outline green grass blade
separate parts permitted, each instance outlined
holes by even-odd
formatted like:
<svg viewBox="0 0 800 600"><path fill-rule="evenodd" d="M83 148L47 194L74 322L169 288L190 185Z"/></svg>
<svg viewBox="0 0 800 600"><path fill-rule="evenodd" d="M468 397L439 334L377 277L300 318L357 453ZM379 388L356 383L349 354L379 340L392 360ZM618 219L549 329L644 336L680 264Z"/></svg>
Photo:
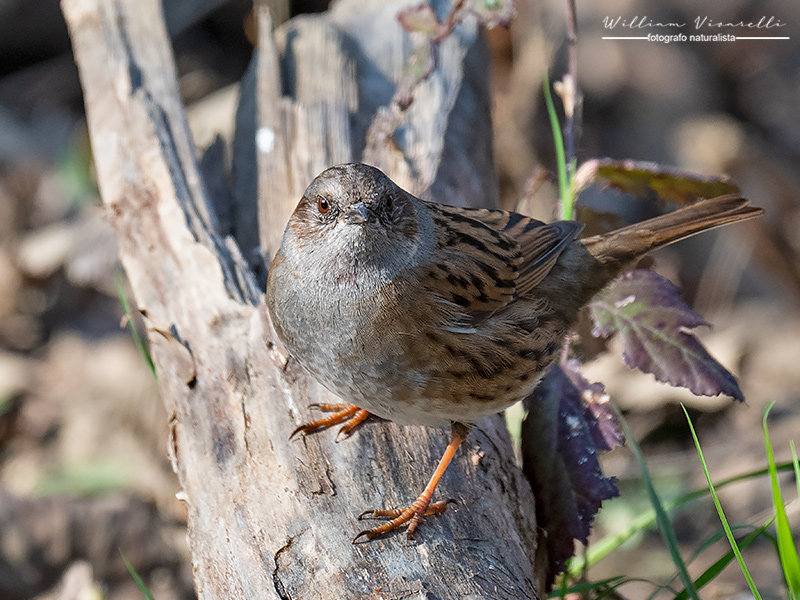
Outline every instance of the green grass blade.
<svg viewBox="0 0 800 600"><path fill-rule="evenodd" d="M798 461L798 456L796 450L795 445L793 440L790 441L790 446L792 457L792 463L794 471L798 494L798 498L800 499L800 461Z"/></svg>
<svg viewBox="0 0 800 600"><path fill-rule="evenodd" d="M710 582L730 564L736 555L732 549L724 555L702 573L694 582L697 590L701 589ZM775 519L771 519L756 530L747 535L738 545L739 550L742 550L749 546L754 540L763 534ZM688 595L685 589L675 597L675 600L688 600Z"/></svg>
<svg viewBox="0 0 800 600"><path fill-rule="evenodd" d="M757 600L761 600L761 596L754 583L747 568L738 546L728 523L709 473L707 465L697 436L692 422L686 408L682 405L689 426L711 495L732 550L736 557L742 572L750 588L752 594Z"/></svg>
<svg viewBox="0 0 800 600"><path fill-rule="evenodd" d="M611 553L638 533L655 523L655 512L651 509L633 518L628 528L623 531L605 536L595 542L587 549L585 557L578 556L574 557L569 561L568 570L571 576L578 576L584 568L592 566ZM663 502L665 509L671 511L684 507L689 503L710 494L708 488L704 487L678 496L674 498ZM750 471L719 481L715 486L717 490L721 489L729 485L769 474L769 468L763 468ZM793 466L792 462L787 462L777 465L778 471L785 471L792 470Z"/></svg>
<svg viewBox="0 0 800 600"><path fill-rule="evenodd" d="M0 416L11 410L14 405L14 397L10 394L6 395L0 396Z"/></svg>
<svg viewBox="0 0 800 600"><path fill-rule="evenodd" d="M568 586L568 577L567 573L563 573L561 579L561 583L559 591L556 597L562 600L566 598Z"/></svg>
<svg viewBox="0 0 800 600"><path fill-rule="evenodd" d="M127 326L130 332L135 345L144 359L154 377L157 377L153 361L148 349L141 338L131 318L127 320ZM115 275L115 285L117 293L125 315L131 315L131 308L125 293L125 288L123 276L118 272Z"/></svg>
<svg viewBox="0 0 800 600"><path fill-rule="evenodd" d="M549 73L546 73L543 79L543 88L544 96L554 140L555 154L557 165L560 203L561 207L561 219L566 220L574 220L574 209L572 185L567 171L564 144L561 128L550 91Z"/></svg>
<svg viewBox="0 0 800 600"><path fill-rule="evenodd" d="M133 481L133 471L124 461L108 456L75 462L71 462L45 469L34 485L33 492L38 496L44 497L62 494L77 496L102 495L112 492L131 488Z"/></svg>
<svg viewBox="0 0 800 600"><path fill-rule="evenodd" d="M147 600L155 600L152 594L147 587L132 565L128 560L122 551L120 550L121 555L125 565L138 588L143 595Z"/></svg>
<svg viewBox="0 0 800 600"><path fill-rule="evenodd" d="M720 529L714 534L702 542L694 551L688 561L690 564L709 548L721 540L726 538L726 534L723 528L721 526ZM734 533L740 530L753 530L753 527L749 525L735 525L730 528Z"/></svg>
<svg viewBox="0 0 800 600"><path fill-rule="evenodd" d="M598 594L596 600L600 600L601 598L610 597L619 600L625 597L614 593L617 589L623 585L635 582L648 584L654 588L653 594L657 595L663 592L669 592L671 598L677 595L677 591L672 588L669 584L660 584L644 578L632 578L625 578L607 587L606 590Z"/></svg>
<svg viewBox="0 0 800 600"><path fill-rule="evenodd" d="M548 597L549 600L554 600L565 597L561 594L569 595L580 594L585 596L590 593L595 600L609 596L615 590L623 585L634 582L645 583L656 589L656 593L667 591L671 592L672 596L676 594L675 590L666 585L660 584L647 579L639 578L631 578L620 575L597 581L584 581L575 583L557 591L553 591Z"/></svg>
<svg viewBox="0 0 800 600"><path fill-rule="evenodd" d="M717 532L703 541L699 546L695 548L691 556L686 562L690 564L694 561L707 550L722 539L726 539L726 534L724 528L720 527ZM718 574L714 569L713 564L702 577L695 579L695 587L699 590ZM734 557L733 551L729 551L726 555L719 559L716 564L720 570L727 566ZM734 532L738 530L748 530L748 537L757 529L752 526L748 525L738 525L731 528ZM760 529L759 534L768 539L771 537L764 529L775 519L772 519ZM742 542L737 542L741 550L755 538L746 537ZM667 583L670 584L679 576L676 573ZM686 599L686 593L684 589L679 596ZM656 593L655 591L647 600L654 600ZM777 553L777 544L774 545Z"/></svg>
<svg viewBox="0 0 800 600"><path fill-rule="evenodd" d="M624 580L624 576L620 575L592 582L588 581L578 582L568 586L566 582L566 577L562 580L562 584L558 590L551 592L548 598L552 600L566 597L567 594L584 594L588 592L592 592L597 590Z"/></svg>
<svg viewBox="0 0 800 600"><path fill-rule="evenodd" d="M769 435L767 423L768 415L774 403L770 403L764 411L762 418L762 433L764 438L770 474L773 501L775 512L779 554L784 575L789 592L791 598L800 598L800 558L797 551L783 501L779 482L777 476L774 454Z"/></svg>
<svg viewBox="0 0 800 600"><path fill-rule="evenodd" d="M652 507L655 513L656 522L671 558L677 569L679 576L691 598L699 600L693 581L689 575L686 565L680 554L675 532L666 510L657 493L647 465L640 448L622 415L618 413L618 417L624 429L629 448L633 453L640 469Z"/></svg>

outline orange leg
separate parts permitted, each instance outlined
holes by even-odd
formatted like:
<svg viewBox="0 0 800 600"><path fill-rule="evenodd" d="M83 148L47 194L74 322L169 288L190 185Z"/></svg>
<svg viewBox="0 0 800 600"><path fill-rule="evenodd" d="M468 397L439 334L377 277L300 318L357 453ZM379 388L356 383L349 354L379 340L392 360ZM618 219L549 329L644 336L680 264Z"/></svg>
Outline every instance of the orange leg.
<svg viewBox="0 0 800 600"><path fill-rule="evenodd" d="M345 423L337 434L336 439L341 435L347 436L365 420L370 416L369 412L351 404L311 404L310 407L317 408L324 412L333 412L328 417L304 424L296 428L290 436L290 439L300 432L307 434L326 429L331 427L340 423Z"/></svg>
<svg viewBox="0 0 800 600"><path fill-rule="evenodd" d="M433 475L423 491L410 507L404 509L384 510L369 510L359 515L359 519L369 515L373 518L390 518L390 521L382 525L362 531L353 539L353 544L364 535L369 541L383 534L396 530L408 522L407 537L411 539L419 524L424 517L445 512L448 504L456 502L452 500L431 503L432 494L451 461L456 451L469 432L471 426L453 422L451 429L451 439Z"/></svg>

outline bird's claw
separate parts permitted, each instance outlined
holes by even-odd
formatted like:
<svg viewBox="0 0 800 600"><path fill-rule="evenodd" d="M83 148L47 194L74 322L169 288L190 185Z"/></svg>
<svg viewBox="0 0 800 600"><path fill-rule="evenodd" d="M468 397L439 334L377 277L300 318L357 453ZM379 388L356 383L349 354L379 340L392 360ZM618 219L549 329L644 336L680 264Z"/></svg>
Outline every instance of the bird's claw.
<svg viewBox="0 0 800 600"><path fill-rule="evenodd" d="M354 537L352 543L356 543L362 536L370 540L398 529L408 522L407 539L411 540L417 528L424 517L444 513L449 504L457 504L455 498L431 503L418 500L412 506L402 509L379 509L363 511L358 517L358 521L367 518L387 518L391 520L383 525L363 530Z"/></svg>
<svg viewBox="0 0 800 600"><path fill-rule="evenodd" d="M324 418L300 425L293 431L289 437L291 439L300 432L308 434L329 428L340 423L345 423L337 434L336 441L339 441L339 436L344 435L345 439L362 423L369 417L370 413L351 404L338 404L314 403L309 405L310 408L316 408L324 412L331 412L332 414Z"/></svg>

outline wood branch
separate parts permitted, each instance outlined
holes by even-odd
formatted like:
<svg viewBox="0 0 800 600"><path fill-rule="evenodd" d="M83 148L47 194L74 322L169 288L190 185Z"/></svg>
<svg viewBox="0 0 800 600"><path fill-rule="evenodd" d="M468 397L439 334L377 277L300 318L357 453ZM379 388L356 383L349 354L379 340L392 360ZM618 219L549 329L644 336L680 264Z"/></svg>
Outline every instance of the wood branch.
<svg viewBox="0 0 800 600"><path fill-rule="evenodd" d="M276 342L256 279L233 238L221 234L198 170L195 150L181 109L173 61L156 0L62 0L81 74L98 180L105 207L119 237L121 257L137 301L147 318L149 339L171 428L170 454L188 508L188 537L199 598L383 598L532 598L537 596L532 564L535 545L532 493L514 463L508 436L500 416L479 422L442 481L436 497L457 499L458 507L425 521L412 542L401 533L356 546L350 541L363 526L354 516L370 508L406 505L422 489L447 443L447 430L371 422L340 444L332 431L289 441L289 432L312 415L308 403L337 400L287 357ZM342 1L330 14L293 21L274 37L265 9L259 9L261 41L258 72L258 151L261 245L274 252L287 217L307 182L327 165L360 157L370 117L390 98L407 41L394 20L397 4ZM421 86L416 101L403 117L402 138L374 159L415 192L444 193L451 202L491 203L497 192L491 163L485 61L476 24L467 24L440 46L437 73Z"/></svg>

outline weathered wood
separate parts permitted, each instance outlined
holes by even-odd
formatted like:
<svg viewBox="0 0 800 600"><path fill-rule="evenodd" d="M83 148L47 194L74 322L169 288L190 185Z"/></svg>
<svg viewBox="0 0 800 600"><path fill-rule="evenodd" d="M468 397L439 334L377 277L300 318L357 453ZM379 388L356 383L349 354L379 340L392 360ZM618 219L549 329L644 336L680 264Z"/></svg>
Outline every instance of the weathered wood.
<svg viewBox="0 0 800 600"><path fill-rule="evenodd" d="M442 516L426 520L411 543L401 534L354 546L350 540L363 526L354 516L366 509L407 504L421 490L447 443L447 430L370 422L346 441L335 443L333 431L289 441L289 432L312 415L308 403L336 400L286 356L275 341L259 288L234 239L220 236L198 172L194 148L181 109L170 51L156 0L62 0L83 82L93 149L103 201L119 237L121 257L139 306L145 311L161 392L170 417L172 461L188 507L188 538L200 598L385 598L531 598L536 596L532 560L535 550L533 498L516 465L501 417L480 421L443 479L436 497L457 499L459 505ZM262 246L274 251L287 217L308 180L329 164L359 157L368 120L390 93L408 43L394 20L398 5L380 2L340 2L330 15L291 22L274 38L264 9L260 9L258 164L261 178L259 219ZM488 101L477 26L469 23L440 47L438 72L419 89L418 100L404 117L400 146L374 158L416 192L446 193L450 201L491 202L496 195L488 131ZM467 121L451 122L455 113Z"/></svg>

